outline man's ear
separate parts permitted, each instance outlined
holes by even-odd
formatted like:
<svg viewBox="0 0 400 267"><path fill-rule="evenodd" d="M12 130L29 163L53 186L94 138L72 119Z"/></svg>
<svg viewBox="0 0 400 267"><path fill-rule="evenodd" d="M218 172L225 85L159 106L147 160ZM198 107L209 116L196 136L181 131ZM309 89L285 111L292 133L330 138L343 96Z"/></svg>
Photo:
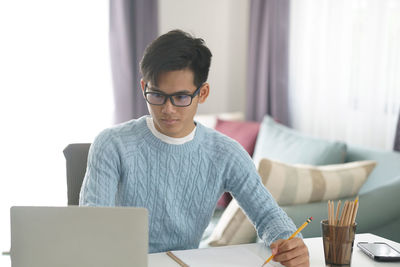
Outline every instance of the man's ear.
<svg viewBox="0 0 400 267"><path fill-rule="evenodd" d="M204 103L206 100L209 94L210 88L208 83L205 83L201 88L199 94L199 103Z"/></svg>
<svg viewBox="0 0 400 267"><path fill-rule="evenodd" d="M144 91L146 82L142 79L141 78L140 84L141 82L141 87L143 93Z"/></svg>

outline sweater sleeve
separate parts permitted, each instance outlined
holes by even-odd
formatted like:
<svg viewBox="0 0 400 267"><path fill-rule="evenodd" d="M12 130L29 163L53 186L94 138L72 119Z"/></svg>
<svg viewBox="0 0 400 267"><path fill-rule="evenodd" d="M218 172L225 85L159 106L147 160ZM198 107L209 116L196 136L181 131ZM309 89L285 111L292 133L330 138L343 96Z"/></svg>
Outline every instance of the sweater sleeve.
<svg viewBox="0 0 400 267"><path fill-rule="evenodd" d="M296 231L296 227L293 222L283 210L278 205L273 197L262 183L254 164L250 157L241 153L236 153L237 157L232 160L229 169L227 180L227 188L232 194L251 221L255 227L259 236L265 243L268 247L273 242L279 239L288 239L292 233Z"/></svg>
<svg viewBox="0 0 400 267"><path fill-rule="evenodd" d="M105 130L97 137L91 146L89 151L87 169L80 193L79 206L115 206L115 199L117 191L120 174L120 152L118 148L117 143L114 139L110 130Z"/></svg>

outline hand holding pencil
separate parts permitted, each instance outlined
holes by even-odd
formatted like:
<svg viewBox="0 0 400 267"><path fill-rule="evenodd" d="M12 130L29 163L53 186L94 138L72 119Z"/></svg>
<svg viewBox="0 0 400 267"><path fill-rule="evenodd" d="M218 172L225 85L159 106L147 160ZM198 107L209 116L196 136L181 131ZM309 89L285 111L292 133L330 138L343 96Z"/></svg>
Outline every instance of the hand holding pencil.
<svg viewBox="0 0 400 267"><path fill-rule="evenodd" d="M271 244L271 249L272 255L266 260L262 266L266 265L272 258L275 261L279 262L285 266L309 266L309 260L308 249L301 238L294 238L301 231L312 221L312 217L311 217L302 225L286 240L280 239Z"/></svg>

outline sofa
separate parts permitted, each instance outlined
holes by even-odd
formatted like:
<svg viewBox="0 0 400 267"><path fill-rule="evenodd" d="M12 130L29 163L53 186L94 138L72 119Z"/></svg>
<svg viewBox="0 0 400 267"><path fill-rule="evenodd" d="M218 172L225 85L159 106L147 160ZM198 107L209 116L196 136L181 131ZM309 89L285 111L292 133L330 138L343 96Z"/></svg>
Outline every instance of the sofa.
<svg viewBox="0 0 400 267"><path fill-rule="evenodd" d="M252 157L259 172L263 164L272 164L276 170L283 169L284 177L292 182L280 186L280 195L276 197L280 205L299 227L311 215L315 221L302 231L303 237L316 237L321 236L321 230L320 221L327 218L327 200L333 200L337 204L339 200L343 203L347 200L353 200L359 195L359 207L357 215L357 233L372 233L395 241L400 243L400 185L400 153L395 151L386 151L358 146L335 140L326 140L305 135L281 124L267 115L261 123L244 121L240 113L232 116L225 114L223 116L215 115L196 116L195 120L217 130L238 141ZM229 193L225 193L221 198L212 220L203 237L200 247L240 244L259 241L254 229L245 216L239 214L239 207L235 200L230 201ZM308 173L317 173L319 178L311 177L308 184L321 178L325 184L325 188L313 185L315 189L311 197L303 196L298 197L293 195L301 195L306 191L312 191L306 183L302 185ZM263 183L273 191L275 185L281 183L280 171L270 171L266 184L262 174ZM292 188L281 188L285 186L293 187L294 181L298 184L297 193L286 194L281 192L291 192ZM291 177L294 171L305 174Z"/></svg>

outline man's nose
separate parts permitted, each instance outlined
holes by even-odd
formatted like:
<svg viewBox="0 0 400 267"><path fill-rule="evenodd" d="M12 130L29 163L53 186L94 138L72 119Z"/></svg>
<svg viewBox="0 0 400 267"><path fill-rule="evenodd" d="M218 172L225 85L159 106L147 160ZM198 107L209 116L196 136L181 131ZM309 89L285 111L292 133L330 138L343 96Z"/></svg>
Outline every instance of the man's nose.
<svg viewBox="0 0 400 267"><path fill-rule="evenodd" d="M162 112L167 114L172 113L176 112L175 111L175 107L172 103L170 97L169 99L168 97L166 102L162 107Z"/></svg>

